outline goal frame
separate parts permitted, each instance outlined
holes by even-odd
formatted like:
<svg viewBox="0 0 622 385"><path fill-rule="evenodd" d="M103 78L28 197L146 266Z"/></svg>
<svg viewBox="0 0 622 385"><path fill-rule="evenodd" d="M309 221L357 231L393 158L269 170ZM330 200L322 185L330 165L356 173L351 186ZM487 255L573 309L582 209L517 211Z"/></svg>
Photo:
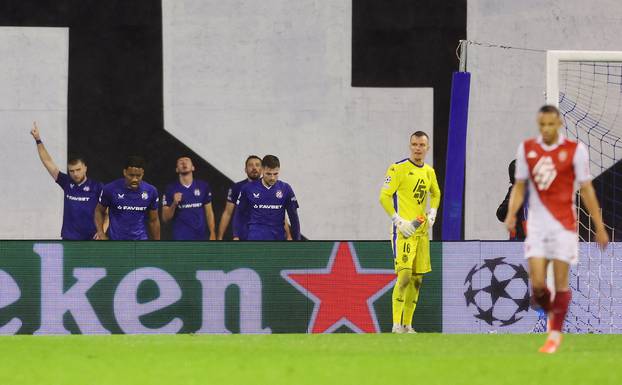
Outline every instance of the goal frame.
<svg viewBox="0 0 622 385"><path fill-rule="evenodd" d="M560 91L559 76L560 72L559 70L561 62L570 61L578 62L582 61L589 62L622 62L622 51L579 50L546 50L546 85L545 100L547 105L552 105L559 108L559 97ZM549 264L547 271L547 285L554 296L554 284L552 264ZM609 279L613 281L613 269L611 271ZM577 204L577 216L579 215L580 208ZM609 326L609 333L613 331L612 325ZM591 236L591 225L588 231ZM611 261L613 267L613 257ZM590 242L591 238L586 240Z"/></svg>
<svg viewBox="0 0 622 385"><path fill-rule="evenodd" d="M585 50L548 50L546 53L546 104L559 107L559 63L565 61L582 61L601 62L615 61L622 62L622 51L607 51Z"/></svg>

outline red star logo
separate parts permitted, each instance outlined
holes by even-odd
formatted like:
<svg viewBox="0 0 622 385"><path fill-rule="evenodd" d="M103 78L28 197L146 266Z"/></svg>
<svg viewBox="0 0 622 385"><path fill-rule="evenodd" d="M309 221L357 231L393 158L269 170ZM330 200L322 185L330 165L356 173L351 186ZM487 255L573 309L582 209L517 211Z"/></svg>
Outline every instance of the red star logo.
<svg viewBox="0 0 622 385"><path fill-rule="evenodd" d="M327 267L323 269L295 270L283 270L280 275L315 303L314 309L308 329L309 333L330 333L344 325L356 332L375 333L380 331L373 304L376 300L392 287L395 279L395 274L393 270L385 269L365 269L361 268L352 243L336 242L332 252Z"/></svg>

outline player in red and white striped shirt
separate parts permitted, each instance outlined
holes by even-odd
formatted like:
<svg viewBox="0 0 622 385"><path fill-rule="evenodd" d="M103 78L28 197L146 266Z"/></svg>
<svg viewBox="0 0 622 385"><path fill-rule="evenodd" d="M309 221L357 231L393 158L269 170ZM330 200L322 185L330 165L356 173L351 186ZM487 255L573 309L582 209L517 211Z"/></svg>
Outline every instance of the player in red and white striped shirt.
<svg viewBox="0 0 622 385"><path fill-rule="evenodd" d="M595 239L603 249L607 246L609 238L601 217L599 204L591 181L588 152L584 145L568 139L558 132L562 125L559 111L556 107L547 105L539 110L537 120L541 136L522 142L517 151L515 182L511 195L508 212L505 223L508 230L513 231L516 225L516 213L523 203L526 185L529 192L529 220L527 224L527 237L525 241L525 256L528 260L530 277L534 301L547 311L549 316L549 333L546 341L539 351L545 353L555 353L561 342L561 331L571 297L568 284L569 268L578 262L578 240L574 198L577 184L579 187L582 201L590 214L596 230ZM552 261L553 265L555 288L554 300L546 285L547 264Z"/></svg>

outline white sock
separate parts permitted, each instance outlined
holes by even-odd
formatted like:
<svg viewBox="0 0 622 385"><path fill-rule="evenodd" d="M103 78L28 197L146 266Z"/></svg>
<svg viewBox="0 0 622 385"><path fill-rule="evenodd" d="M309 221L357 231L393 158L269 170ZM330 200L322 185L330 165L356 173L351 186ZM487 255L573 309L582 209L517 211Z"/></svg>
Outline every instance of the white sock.
<svg viewBox="0 0 622 385"><path fill-rule="evenodd" d="M561 340L562 333L558 331L554 330L550 332L549 331L548 339L552 340L553 341L557 344L558 344L562 341Z"/></svg>

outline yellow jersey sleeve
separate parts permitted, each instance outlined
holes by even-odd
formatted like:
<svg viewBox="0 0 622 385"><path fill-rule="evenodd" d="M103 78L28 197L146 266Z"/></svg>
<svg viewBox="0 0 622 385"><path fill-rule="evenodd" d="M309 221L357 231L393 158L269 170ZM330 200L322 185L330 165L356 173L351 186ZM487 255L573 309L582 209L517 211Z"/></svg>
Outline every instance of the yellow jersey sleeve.
<svg viewBox="0 0 622 385"><path fill-rule="evenodd" d="M389 216L392 217L396 212L394 205L394 196L399 186L399 173L396 164L392 164L387 170L382 188L381 189L379 199L380 203Z"/></svg>

